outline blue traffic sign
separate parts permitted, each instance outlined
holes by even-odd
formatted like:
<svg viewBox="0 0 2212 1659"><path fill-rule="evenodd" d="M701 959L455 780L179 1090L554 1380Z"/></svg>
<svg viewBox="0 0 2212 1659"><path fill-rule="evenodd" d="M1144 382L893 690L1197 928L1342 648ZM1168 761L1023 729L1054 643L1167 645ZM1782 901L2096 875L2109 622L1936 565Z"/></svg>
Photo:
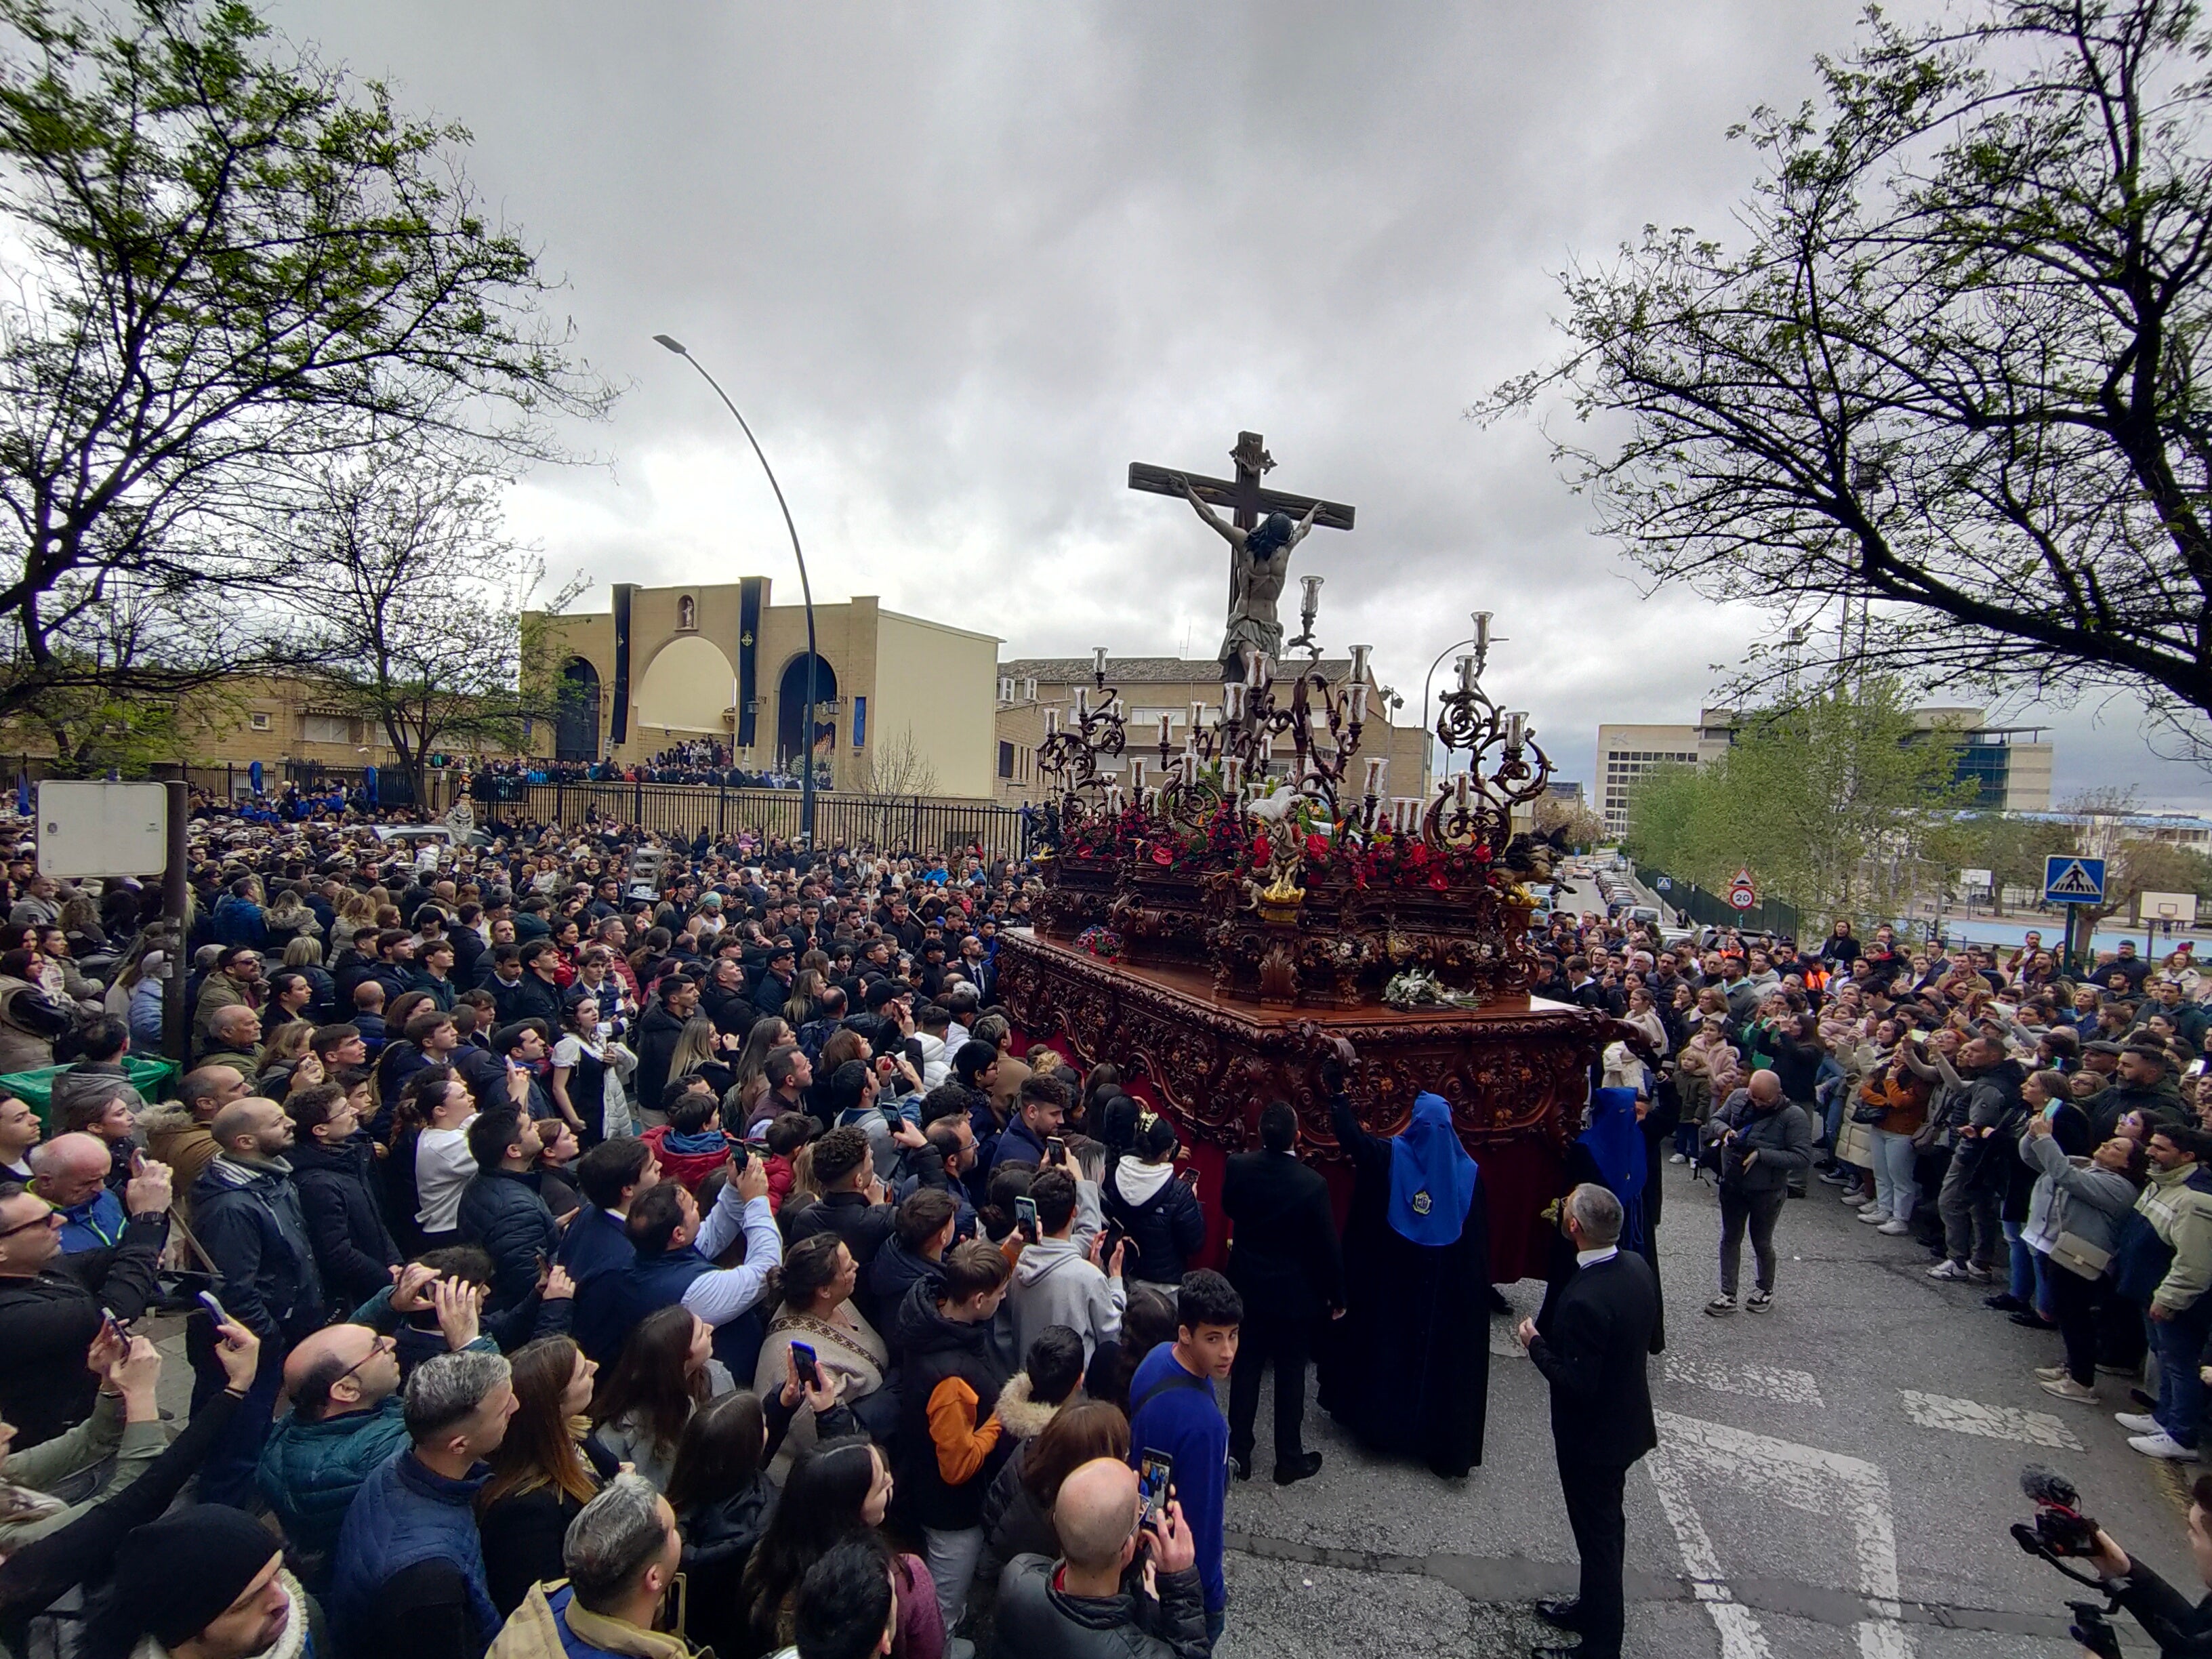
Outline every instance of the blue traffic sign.
<svg viewBox="0 0 2212 1659"><path fill-rule="evenodd" d="M2044 898L2045 902L2098 904L2104 902L2106 882L2106 860L2061 854L2046 856Z"/></svg>

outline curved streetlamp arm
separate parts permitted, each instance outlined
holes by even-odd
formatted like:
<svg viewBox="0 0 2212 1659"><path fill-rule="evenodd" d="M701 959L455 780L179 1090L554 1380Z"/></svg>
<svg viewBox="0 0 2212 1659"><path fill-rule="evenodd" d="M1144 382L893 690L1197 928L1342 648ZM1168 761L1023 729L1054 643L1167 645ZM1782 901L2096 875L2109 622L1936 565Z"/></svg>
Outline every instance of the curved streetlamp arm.
<svg viewBox="0 0 2212 1659"><path fill-rule="evenodd" d="M747 421L712 375L683 343L664 333L653 337L664 348L685 359L699 373L739 425L769 480L787 526L801 583L807 632L808 659L805 706L800 761L802 770L801 830L810 851L814 844L815 805L814 743L817 653L816 623L809 577L795 524L780 484Z"/></svg>

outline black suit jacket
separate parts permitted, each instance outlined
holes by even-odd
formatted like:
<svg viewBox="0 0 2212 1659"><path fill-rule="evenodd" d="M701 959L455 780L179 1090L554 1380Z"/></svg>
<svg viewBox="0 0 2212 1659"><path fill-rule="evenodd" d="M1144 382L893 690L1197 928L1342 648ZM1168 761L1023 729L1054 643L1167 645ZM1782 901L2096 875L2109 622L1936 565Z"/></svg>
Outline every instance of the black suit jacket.
<svg viewBox="0 0 2212 1659"><path fill-rule="evenodd" d="M1651 1268L1640 1255L1624 1251L1607 1261L1576 1270L1542 1321L1528 1354L1551 1386L1553 1433L1561 1462L1624 1468L1656 1447L1657 1437L1647 1376L1649 1342L1658 1308L1657 1288Z"/></svg>
<svg viewBox="0 0 2212 1659"><path fill-rule="evenodd" d="M1346 1305L1341 1255L1327 1185L1322 1177L1287 1154L1250 1151L1228 1158L1221 1206L1235 1228L1225 1273L1253 1312L1288 1319L1316 1318L1328 1308Z"/></svg>

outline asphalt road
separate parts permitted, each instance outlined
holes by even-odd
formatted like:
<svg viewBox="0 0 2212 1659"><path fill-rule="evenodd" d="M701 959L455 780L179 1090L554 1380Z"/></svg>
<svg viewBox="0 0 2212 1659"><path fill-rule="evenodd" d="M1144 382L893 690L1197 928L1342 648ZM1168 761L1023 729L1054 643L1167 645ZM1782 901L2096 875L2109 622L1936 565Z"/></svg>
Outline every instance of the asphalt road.
<svg viewBox="0 0 2212 1659"><path fill-rule="evenodd" d="M2181 1525L2183 1477L2130 1451L2110 1410L2131 1408L2124 1383L2103 1378L2104 1410L2045 1395L2028 1373L2058 1358L2056 1338L2023 1330L1980 1305L1985 1290L1928 1280L1924 1251L1858 1224L1824 1184L1785 1211L1775 1310L1716 1321L1698 1311L1713 1291L1717 1215L1711 1188L1669 1164L1661 1249L1670 1347L1650 1364L1662 1445L1632 1473L1627 1487L1628 1652L1679 1659L2021 1659L2077 1652L2064 1635L2064 1600L2081 1594L2013 1544L2006 1528L2029 1513L2016 1483L2023 1462L2045 1460L2076 1481L2090 1513L2178 1586L2192 1582ZM1233 1487L1227 1656L1511 1655L1547 1637L1532 1601L1573 1592L1577 1560L1551 1458L1547 1389L1499 1319L1495 1321L1485 1464L1460 1483L1361 1455L1310 1408L1307 1443L1327 1459L1317 1478L1285 1491L1260 1480ZM1518 1310L1533 1313L1541 1286L1530 1280L1508 1289Z"/></svg>

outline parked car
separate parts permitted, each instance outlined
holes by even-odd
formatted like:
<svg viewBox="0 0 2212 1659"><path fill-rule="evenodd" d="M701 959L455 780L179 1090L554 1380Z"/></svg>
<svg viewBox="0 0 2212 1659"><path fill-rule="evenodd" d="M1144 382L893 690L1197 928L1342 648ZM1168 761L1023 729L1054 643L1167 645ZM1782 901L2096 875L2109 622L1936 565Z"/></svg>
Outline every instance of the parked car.
<svg viewBox="0 0 2212 1659"><path fill-rule="evenodd" d="M375 827L375 834L380 841L416 847L427 842L453 847L483 848L490 845L490 837L483 830L472 828L459 831L449 824L440 823L422 825L380 825Z"/></svg>

